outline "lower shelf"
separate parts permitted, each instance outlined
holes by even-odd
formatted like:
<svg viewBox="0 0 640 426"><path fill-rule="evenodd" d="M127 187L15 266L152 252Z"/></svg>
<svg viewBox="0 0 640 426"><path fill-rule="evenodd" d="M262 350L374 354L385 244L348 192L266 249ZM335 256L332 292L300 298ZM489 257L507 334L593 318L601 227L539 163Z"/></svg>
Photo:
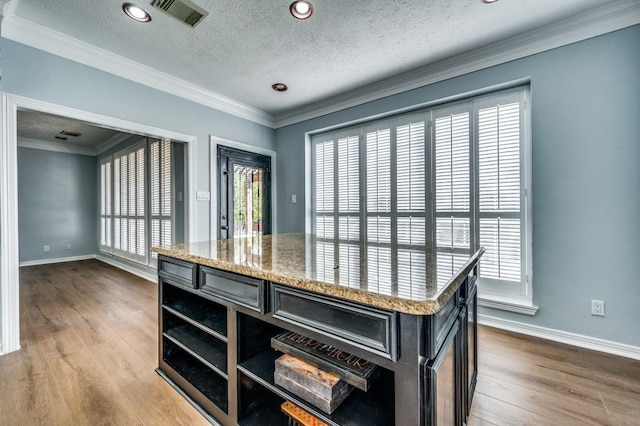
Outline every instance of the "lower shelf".
<svg viewBox="0 0 640 426"><path fill-rule="evenodd" d="M330 415L325 413L275 384L274 379L275 360L283 354L275 351L265 351L243 362L238 366L238 370L248 378L253 380L279 397L278 401L290 400L325 422L332 425L351 425L362 424L362 419L367 419L367 425L394 425L395 419L394 390L393 373L384 369L370 391L366 392L355 389L349 397ZM279 403L276 407L274 402L270 402L269 410L279 410Z"/></svg>
<svg viewBox="0 0 640 426"><path fill-rule="evenodd" d="M170 341L165 339L164 344L164 362L174 370L207 398L226 413L228 410L228 389L227 381L184 350Z"/></svg>

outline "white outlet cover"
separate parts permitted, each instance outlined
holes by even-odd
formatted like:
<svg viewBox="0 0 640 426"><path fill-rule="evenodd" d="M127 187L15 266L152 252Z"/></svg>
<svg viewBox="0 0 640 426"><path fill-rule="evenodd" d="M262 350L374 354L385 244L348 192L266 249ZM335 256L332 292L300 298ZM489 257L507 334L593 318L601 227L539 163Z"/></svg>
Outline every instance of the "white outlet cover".
<svg viewBox="0 0 640 426"><path fill-rule="evenodd" d="M292 194L291 198L291 202L292 204L296 204L297 202L297 198L296 194Z"/></svg>
<svg viewBox="0 0 640 426"><path fill-rule="evenodd" d="M206 191L197 191L197 195L196 197L197 201L210 201L210 192Z"/></svg>

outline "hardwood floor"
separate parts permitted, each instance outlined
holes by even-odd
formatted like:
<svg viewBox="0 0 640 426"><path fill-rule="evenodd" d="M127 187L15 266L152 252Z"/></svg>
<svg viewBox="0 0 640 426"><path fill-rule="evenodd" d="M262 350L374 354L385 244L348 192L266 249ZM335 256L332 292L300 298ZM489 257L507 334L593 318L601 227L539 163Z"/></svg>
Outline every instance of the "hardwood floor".
<svg viewBox="0 0 640 426"><path fill-rule="evenodd" d="M92 260L21 268L20 298L21 304L22 350L0 357L0 425L203 425L207 423L186 401L154 372L157 362L157 285L97 261ZM640 425L640 362L484 327L479 327L479 379L469 422L472 426L487 425Z"/></svg>
<svg viewBox="0 0 640 426"><path fill-rule="evenodd" d="M20 268L21 351L0 357L0 425L204 425L209 423L154 371L157 364L157 288L155 284L95 260Z"/></svg>

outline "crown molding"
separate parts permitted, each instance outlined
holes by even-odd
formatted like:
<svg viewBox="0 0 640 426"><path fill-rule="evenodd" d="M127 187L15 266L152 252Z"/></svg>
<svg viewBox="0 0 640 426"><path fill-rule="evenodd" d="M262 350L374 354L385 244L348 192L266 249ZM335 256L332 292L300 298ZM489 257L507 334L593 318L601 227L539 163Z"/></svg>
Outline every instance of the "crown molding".
<svg viewBox="0 0 640 426"><path fill-rule="evenodd" d="M136 136L132 134L126 133L119 133L114 135L103 143L98 146L96 150L96 155L99 155L121 143L131 137Z"/></svg>
<svg viewBox="0 0 640 426"><path fill-rule="evenodd" d="M620 1L593 9L587 12L568 18L488 46L454 56L443 60L352 91L298 108L294 111L276 114L275 128L282 127L332 113L386 97L508 62L622 29L640 23L640 3L636 0L620 0Z"/></svg>
<svg viewBox="0 0 640 426"><path fill-rule="evenodd" d="M18 147L35 149L72 154L77 154L89 156L96 156L97 154L96 150L89 147L66 144L62 142L51 141L47 141L35 139L18 137Z"/></svg>
<svg viewBox="0 0 640 426"><path fill-rule="evenodd" d="M270 127L274 126L274 116L259 109L255 108L165 73L159 71L95 46L32 22L15 15L17 0L12 0L5 9L6 14L2 23L2 37L30 46L135 82L200 104L226 113Z"/></svg>

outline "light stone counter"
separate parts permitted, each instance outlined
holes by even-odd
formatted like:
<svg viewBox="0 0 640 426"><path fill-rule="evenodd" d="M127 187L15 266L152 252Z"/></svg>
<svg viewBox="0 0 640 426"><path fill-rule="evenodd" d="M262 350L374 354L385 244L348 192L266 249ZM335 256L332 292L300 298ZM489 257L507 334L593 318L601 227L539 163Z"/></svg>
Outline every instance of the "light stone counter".
<svg viewBox="0 0 640 426"><path fill-rule="evenodd" d="M278 234L278 235L181 244L164 247L153 247L152 251L166 256L307 290L319 294L331 296L389 310L417 315L431 315L439 312L459 287L484 252L482 248L469 256L453 260L451 255L436 253L434 246L415 248L399 248L394 252L390 244L370 244L365 249L368 259L362 259L359 253L363 251L358 242L340 243L336 250L334 241L317 238L310 234ZM367 277L363 277L359 270L367 271Z"/></svg>

